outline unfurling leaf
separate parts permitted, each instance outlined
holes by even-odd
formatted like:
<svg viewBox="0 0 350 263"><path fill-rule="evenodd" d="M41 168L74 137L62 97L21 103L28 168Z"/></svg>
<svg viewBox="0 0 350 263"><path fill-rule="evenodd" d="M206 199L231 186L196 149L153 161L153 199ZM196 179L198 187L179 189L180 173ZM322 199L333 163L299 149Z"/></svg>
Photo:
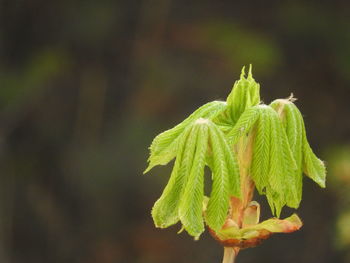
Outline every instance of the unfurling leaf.
<svg viewBox="0 0 350 263"><path fill-rule="evenodd" d="M245 75L245 68L243 67L240 78L240 80L236 81L233 88L231 92L227 98L228 109L230 110L230 115L232 123L236 123L239 118L243 112L251 107L260 104L260 84L256 83L252 75L252 67L250 66L247 78Z"/></svg>
<svg viewBox="0 0 350 263"><path fill-rule="evenodd" d="M173 170L168 184L164 190L162 195L155 204L152 211L152 215L156 226L164 228L174 224L180 220L185 230L197 239L204 230L203 215L202 215L204 195L204 168L208 159L212 159L212 165L209 166L213 173L213 181L211 194L208 203L206 211L206 223L214 229L218 229L222 227L226 218L229 204L229 195L239 196L240 192L239 171L237 162L232 152L228 146L224 135L214 123L208 119L199 118L186 128L180 138L178 150ZM210 146L210 152L207 150Z"/></svg>
<svg viewBox="0 0 350 263"><path fill-rule="evenodd" d="M227 135L227 137L229 141L232 145L238 142L239 139L250 131L257 120L259 116L259 109L256 107L252 107L248 109L240 116L240 117L232 129Z"/></svg>
<svg viewBox="0 0 350 263"><path fill-rule="evenodd" d="M306 135L305 128L303 124L303 170L305 174L313 180L320 186L325 189L326 169L324 163L319 159L316 156L313 152L307 140Z"/></svg>
<svg viewBox="0 0 350 263"><path fill-rule="evenodd" d="M290 146L295 160L297 165L297 174L299 182L298 193L301 200L302 183L302 179L301 175L303 171L308 177L309 177L322 187L325 187L326 170L323 162L315 156L307 140L304 122L301 113L291 99L278 99L271 103L271 107L273 107L279 114L284 124Z"/></svg>
<svg viewBox="0 0 350 263"><path fill-rule="evenodd" d="M186 129L180 140L179 145L180 145L172 172L168 183L163 192L161 196L156 202L153 207L152 212L152 216L156 227L165 228L177 223L179 221L178 212L179 201L181 197L182 192L187 180L187 176L186 172L189 170L188 165L191 161L190 157L192 157L195 150L196 132L192 132L193 127L191 127ZM186 153L184 152L186 147Z"/></svg>
<svg viewBox="0 0 350 263"><path fill-rule="evenodd" d="M180 201L179 212L179 216L182 223L187 232L194 237L198 237L204 230L204 226L202 214L202 207L204 195L204 177L205 157L207 149L208 139L208 125L198 125L194 124L194 129L198 130L197 135L196 148L189 172L188 177L184 191Z"/></svg>
<svg viewBox="0 0 350 263"><path fill-rule="evenodd" d="M279 215L283 206L287 205L295 208L299 205L301 197L298 194L299 182L296 173L297 166L293 157L287 137L281 121L276 111L269 106L261 104L250 108L243 113L232 130L227 136L230 138L232 143L236 143L242 136L246 136L250 132L254 132L253 149L253 155L250 172L256 187L260 194L266 195L272 211L274 214Z"/></svg>
<svg viewBox="0 0 350 263"><path fill-rule="evenodd" d="M237 161L229 147L223 134L216 126L212 124L209 131L210 138L209 139L212 152L212 164L211 168L213 175L213 180L212 189L206 213L206 223L213 229L217 230L221 228L225 221L229 205L229 196L240 196L240 188L239 171Z"/></svg>

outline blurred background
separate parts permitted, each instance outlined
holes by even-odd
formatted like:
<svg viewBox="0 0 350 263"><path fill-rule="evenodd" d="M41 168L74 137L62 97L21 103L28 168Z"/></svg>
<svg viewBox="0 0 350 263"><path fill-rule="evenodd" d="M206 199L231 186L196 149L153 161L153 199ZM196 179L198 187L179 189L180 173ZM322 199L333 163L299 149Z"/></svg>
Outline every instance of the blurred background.
<svg viewBox="0 0 350 263"><path fill-rule="evenodd" d="M287 235L275 235L257 248L242 251L237 261L242 263L259 262L350 262L350 73L350 2L345 0L321 1L259 1L203 0L199 1L167 0L89 1L1 0L0 6L0 263L21 263L67 262L78 263L124 263L221 262L223 249L206 233L196 242L185 233L177 235L180 225L164 230L155 229L150 214L151 207L160 194L168 178L171 167L158 167L142 177L148 155L148 147L155 135L173 126L205 102L226 98L243 65L253 64L255 78L261 85L261 97L267 103L276 98L288 97L292 91L305 118L310 143L317 154L326 161L328 169L328 188L323 190L306 178L303 201L298 213L305 223L302 231ZM265 201L261 199L264 219L271 216ZM294 212L284 208L283 217Z"/></svg>

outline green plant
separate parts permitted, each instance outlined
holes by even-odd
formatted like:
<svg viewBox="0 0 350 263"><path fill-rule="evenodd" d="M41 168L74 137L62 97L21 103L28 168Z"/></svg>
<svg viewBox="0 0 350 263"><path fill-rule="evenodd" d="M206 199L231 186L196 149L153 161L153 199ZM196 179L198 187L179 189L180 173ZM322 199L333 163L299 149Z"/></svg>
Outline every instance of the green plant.
<svg viewBox="0 0 350 263"><path fill-rule="evenodd" d="M325 167L322 161L317 158L311 149L307 139L302 115L294 103L295 99L291 96L286 99L275 100L269 105L263 104L260 99L260 85L253 79L251 66L247 78L243 67L240 78L235 84L226 101L214 101L203 105L177 126L156 136L150 147L149 165L145 173L157 165L165 165L175 158L174 166L168 183L161 196L153 206L152 215L156 227L165 228L175 224L180 221L183 229L197 240L203 232L206 224L212 236L224 246L224 263L233 262L240 249L255 246L274 233L286 233L296 231L303 225L296 213L285 219L279 219L283 206L298 208L302 197L302 172L322 187L325 187ZM260 205L252 200L255 187L260 195L265 195L272 212L275 217L259 223ZM204 196L204 171L206 165L211 170L212 186L210 197Z"/></svg>

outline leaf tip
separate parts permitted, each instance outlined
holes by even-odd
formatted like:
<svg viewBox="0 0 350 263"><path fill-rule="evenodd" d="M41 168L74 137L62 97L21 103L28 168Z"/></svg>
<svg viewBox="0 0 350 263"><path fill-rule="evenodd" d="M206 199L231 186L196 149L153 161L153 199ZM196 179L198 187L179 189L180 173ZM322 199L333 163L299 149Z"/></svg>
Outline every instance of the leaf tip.
<svg viewBox="0 0 350 263"><path fill-rule="evenodd" d="M152 163L153 162L150 162L147 168L143 171L143 175L149 172L154 166Z"/></svg>
<svg viewBox="0 0 350 263"><path fill-rule="evenodd" d="M248 75L248 79L253 79L252 68L252 64L250 64L249 67Z"/></svg>
<svg viewBox="0 0 350 263"><path fill-rule="evenodd" d="M242 79L245 78L245 66L243 66L241 72L240 78Z"/></svg>

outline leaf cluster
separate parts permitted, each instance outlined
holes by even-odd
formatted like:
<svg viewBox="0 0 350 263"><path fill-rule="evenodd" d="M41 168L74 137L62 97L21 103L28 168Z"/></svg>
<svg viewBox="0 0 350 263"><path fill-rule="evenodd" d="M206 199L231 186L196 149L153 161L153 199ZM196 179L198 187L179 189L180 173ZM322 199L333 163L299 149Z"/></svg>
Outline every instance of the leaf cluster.
<svg viewBox="0 0 350 263"><path fill-rule="evenodd" d="M215 231L221 229L227 217L230 196L241 197L240 175L240 163L237 159L239 141L248 137L253 137L251 160L248 167L248 173L254 182L259 194L265 195L273 213L279 217L281 210L285 205L294 208L299 206L302 196L302 176L303 172L322 187L325 187L325 167L322 161L315 156L307 140L303 118L292 98L275 100L269 105L262 104L260 100L260 86L253 78L250 67L247 78L243 69L240 79L235 83L232 91L227 98L226 102L220 101L210 102L199 108L181 123L155 137L150 147L149 165L145 172L157 165L165 165L175 158L174 166L169 181L160 197L156 202L152 210L152 216L157 227L166 228L181 221L184 229L191 235L197 238L204 230L204 223ZM203 214L204 188L204 170L206 166L210 169L212 176L212 187L209 199Z"/></svg>

